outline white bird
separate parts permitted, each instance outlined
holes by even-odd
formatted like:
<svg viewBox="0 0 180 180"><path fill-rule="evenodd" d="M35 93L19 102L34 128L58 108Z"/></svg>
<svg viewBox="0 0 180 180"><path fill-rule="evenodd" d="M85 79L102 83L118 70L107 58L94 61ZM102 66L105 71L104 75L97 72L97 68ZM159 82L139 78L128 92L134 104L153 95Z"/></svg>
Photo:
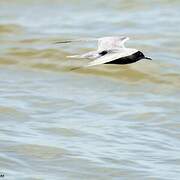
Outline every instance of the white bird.
<svg viewBox="0 0 180 180"><path fill-rule="evenodd" d="M143 53L140 51L136 49L130 48L126 48L124 45L124 44L128 39L129 41L129 37L124 37L120 36L122 37L110 37L92 38L75 40L71 40L60 42L55 42L58 43L69 43L73 42L92 41L98 41L98 47L96 51L92 51L81 55L76 55L68 56L66 57L73 58L82 58L91 59L92 61L88 63L85 67L88 67L103 64L128 64L133 63L142 59L146 59L151 60L151 58L145 57Z"/></svg>

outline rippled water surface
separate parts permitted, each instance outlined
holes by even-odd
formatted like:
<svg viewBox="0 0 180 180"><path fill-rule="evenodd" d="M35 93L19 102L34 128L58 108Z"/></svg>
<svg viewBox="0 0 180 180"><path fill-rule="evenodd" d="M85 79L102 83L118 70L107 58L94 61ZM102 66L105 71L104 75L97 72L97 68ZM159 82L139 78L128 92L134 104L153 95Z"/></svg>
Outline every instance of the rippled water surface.
<svg viewBox="0 0 180 180"><path fill-rule="evenodd" d="M106 1L100 0L93 1L73 0L67 1L59 0L42 0L38 1L32 0L0 0L0 136L0 174L6 179L94 179L101 180L118 179L138 179L176 180L180 179L180 39L180 1L176 0L169 1L165 0L149 1L135 0L131 1L119 0ZM86 60L66 60L67 55L86 52L94 48L96 44L86 43L82 44L60 45L54 44L55 41L85 37L99 37L109 35L125 35L131 38L126 46L137 48L153 59L153 61L140 61L134 64L122 66L112 65L105 65L73 71L68 70L80 63L86 63Z"/></svg>

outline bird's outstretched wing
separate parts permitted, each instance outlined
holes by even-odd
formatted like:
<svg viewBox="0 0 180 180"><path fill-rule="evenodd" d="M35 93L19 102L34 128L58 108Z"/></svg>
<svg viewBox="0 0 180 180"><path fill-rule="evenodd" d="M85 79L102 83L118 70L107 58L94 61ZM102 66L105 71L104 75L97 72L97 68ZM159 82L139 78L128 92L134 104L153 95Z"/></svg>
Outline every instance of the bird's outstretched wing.
<svg viewBox="0 0 180 180"><path fill-rule="evenodd" d="M94 60L88 63L85 67L89 67L93 66L107 63L113 61L117 59L121 59L120 58L129 56L138 51L135 49L126 48L126 49L121 48L119 52L115 52L109 53Z"/></svg>
<svg viewBox="0 0 180 180"><path fill-rule="evenodd" d="M71 55L66 57L71 58L85 59L95 59L101 56L101 54L100 54L96 51L91 51L89 52L84 54L78 55Z"/></svg>
<svg viewBox="0 0 180 180"><path fill-rule="evenodd" d="M103 37L98 39L98 51L102 51L106 50L117 49L125 48L124 44L128 39L129 41L129 37L125 37L123 36L121 37Z"/></svg>
<svg viewBox="0 0 180 180"><path fill-rule="evenodd" d="M54 43L57 44L68 43L79 42L83 42L96 41L99 39L97 38L83 38L81 39L70 40L58 41Z"/></svg>
<svg viewBox="0 0 180 180"><path fill-rule="evenodd" d="M98 51L101 51L113 49L125 48L124 45L124 44L128 39L129 41L129 37L121 36L109 36L109 37L93 38L85 38L73 40L59 41L54 43L56 44L63 43L83 42L94 41L98 41Z"/></svg>
<svg viewBox="0 0 180 180"><path fill-rule="evenodd" d="M56 44L63 43L83 42L94 41L98 41L98 50L96 51L92 51L81 55L77 55L67 56L69 58L82 58L93 59L97 59L93 61L87 66L92 66L92 64L96 65L101 64L112 61L112 60L116 59L116 56L119 56L119 58L125 56L124 53L129 49L125 48L124 44L128 39L129 41L129 37L121 36L108 36L110 37L92 38L85 38L73 40L69 40L56 42ZM109 59L106 58L110 57L109 58ZM102 60L102 63L101 62Z"/></svg>

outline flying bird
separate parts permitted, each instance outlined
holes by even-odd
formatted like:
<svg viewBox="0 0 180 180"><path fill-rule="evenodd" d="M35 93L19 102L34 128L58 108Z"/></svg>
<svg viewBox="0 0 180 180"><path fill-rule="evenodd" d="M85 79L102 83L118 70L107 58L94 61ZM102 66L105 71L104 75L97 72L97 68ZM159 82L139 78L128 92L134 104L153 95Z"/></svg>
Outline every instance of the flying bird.
<svg viewBox="0 0 180 180"><path fill-rule="evenodd" d="M69 58L81 58L88 59L92 60L86 65L82 67L89 67L97 65L106 64L128 64L136 62L142 59L152 60L151 58L147 57L140 51L136 49L130 48L126 48L124 45L127 40L129 40L129 37L125 37L120 36L122 37L107 37L95 38L91 38L75 40L70 40L58 42L56 42L57 44L60 43L70 43L77 42L92 41L96 41L98 42L97 49L96 51L91 51L87 53L81 55L77 55L67 56Z"/></svg>

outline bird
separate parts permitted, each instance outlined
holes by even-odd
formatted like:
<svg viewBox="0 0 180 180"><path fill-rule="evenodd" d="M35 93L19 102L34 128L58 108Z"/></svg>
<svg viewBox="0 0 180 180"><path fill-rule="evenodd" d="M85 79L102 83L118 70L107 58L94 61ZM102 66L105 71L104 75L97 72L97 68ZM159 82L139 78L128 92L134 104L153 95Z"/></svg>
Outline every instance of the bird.
<svg viewBox="0 0 180 180"><path fill-rule="evenodd" d="M142 59L152 60L151 58L147 57L139 50L132 48L126 48L124 44L126 44L124 43L130 39L131 38L124 36L105 36L107 37L93 38L87 38L83 39L71 40L56 42L56 44L63 43L84 42L93 41L97 41L97 50L88 52L88 53L83 54L79 55L75 55L67 56L69 58L87 59L92 60L82 67L88 67L95 66L103 64L116 64L121 65L134 63Z"/></svg>

